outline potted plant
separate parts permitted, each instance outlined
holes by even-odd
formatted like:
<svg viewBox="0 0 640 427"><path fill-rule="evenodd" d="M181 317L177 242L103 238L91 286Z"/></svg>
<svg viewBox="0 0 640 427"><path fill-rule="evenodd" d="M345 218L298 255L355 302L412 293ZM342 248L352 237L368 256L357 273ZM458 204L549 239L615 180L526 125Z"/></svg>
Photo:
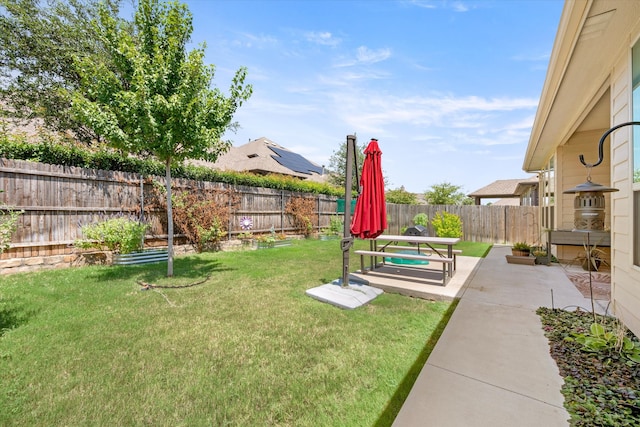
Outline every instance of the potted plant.
<svg viewBox="0 0 640 427"><path fill-rule="evenodd" d="M597 245L589 246L583 244L584 248L583 252L577 256L575 260L579 262L583 269L587 271L598 271L602 264L608 265L606 258L606 252L598 248L597 249Z"/></svg>
<svg viewBox="0 0 640 427"><path fill-rule="evenodd" d="M549 259L547 251L541 248L537 248L531 252L532 254L535 258L535 264L542 265L549 265Z"/></svg>
<svg viewBox="0 0 640 427"><path fill-rule="evenodd" d="M531 246L525 242L517 242L512 245L512 255L517 256L530 256Z"/></svg>

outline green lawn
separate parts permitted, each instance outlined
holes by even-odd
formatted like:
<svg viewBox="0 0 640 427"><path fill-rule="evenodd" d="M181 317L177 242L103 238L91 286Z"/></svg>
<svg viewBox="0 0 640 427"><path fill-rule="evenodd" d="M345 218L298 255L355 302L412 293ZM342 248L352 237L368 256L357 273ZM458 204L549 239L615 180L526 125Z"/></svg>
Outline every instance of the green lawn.
<svg viewBox="0 0 640 427"><path fill-rule="evenodd" d="M176 258L174 279L165 279L166 264L122 267L86 267L0 277L0 426L106 425L213 426L293 425L298 426L390 426L456 304L384 294L360 309L345 311L307 297L304 290L340 278L342 258L339 241L297 241L289 247L250 251L199 254ZM187 285L211 276L204 284L178 289L141 290L137 280L163 285ZM358 257L351 257L353 270L357 269ZM356 246L368 247L367 242L358 241Z"/></svg>

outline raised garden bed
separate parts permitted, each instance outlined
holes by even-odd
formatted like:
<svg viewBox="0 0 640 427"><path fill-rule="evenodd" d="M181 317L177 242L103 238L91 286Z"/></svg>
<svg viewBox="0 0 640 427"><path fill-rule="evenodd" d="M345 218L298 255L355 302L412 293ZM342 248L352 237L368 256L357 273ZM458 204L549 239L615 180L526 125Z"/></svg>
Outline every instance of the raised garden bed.
<svg viewBox="0 0 640 427"><path fill-rule="evenodd" d="M148 249L150 250L139 251L126 254L114 254L113 259L113 265L128 265L167 261L168 259L168 249Z"/></svg>
<svg viewBox="0 0 640 427"><path fill-rule="evenodd" d="M265 249L270 248L281 247L290 246L292 241L288 240L279 240L281 241L269 242L264 242L258 241L257 245L258 249Z"/></svg>

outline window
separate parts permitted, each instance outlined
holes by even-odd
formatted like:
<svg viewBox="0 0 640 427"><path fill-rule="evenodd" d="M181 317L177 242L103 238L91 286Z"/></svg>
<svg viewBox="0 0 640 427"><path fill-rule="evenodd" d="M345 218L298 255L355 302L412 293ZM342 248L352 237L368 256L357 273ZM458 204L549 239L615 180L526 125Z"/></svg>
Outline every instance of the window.
<svg viewBox="0 0 640 427"><path fill-rule="evenodd" d="M543 228L548 229L554 229L555 227L554 217L555 175L554 171L555 165L555 161L553 156L549 161L545 170L540 172L539 189L539 203L541 207L541 223Z"/></svg>
<svg viewBox="0 0 640 427"><path fill-rule="evenodd" d="M633 202L633 264L640 267L640 169L640 131L637 126L633 126L632 137L632 154L633 174L632 178ZM640 40L632 47L632 121L640 121Z"/></svg>

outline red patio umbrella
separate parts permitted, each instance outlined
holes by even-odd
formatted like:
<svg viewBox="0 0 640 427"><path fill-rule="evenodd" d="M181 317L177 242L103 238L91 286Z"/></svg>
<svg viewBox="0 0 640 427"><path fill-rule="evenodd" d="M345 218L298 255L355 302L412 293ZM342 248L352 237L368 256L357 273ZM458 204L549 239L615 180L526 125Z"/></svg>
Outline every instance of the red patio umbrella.
<svg viewBox="0 0 640 427"><path fill-rule="evenodd" d="M381 165L381 152L378 145L377 139L372 139L364 152L365 156L362 172L360 180L361 192L357 199L351 225L351 234L355 237L363 239L374 238L382 234L387 227L386 208L384 192L384 182Z"/></svg>

